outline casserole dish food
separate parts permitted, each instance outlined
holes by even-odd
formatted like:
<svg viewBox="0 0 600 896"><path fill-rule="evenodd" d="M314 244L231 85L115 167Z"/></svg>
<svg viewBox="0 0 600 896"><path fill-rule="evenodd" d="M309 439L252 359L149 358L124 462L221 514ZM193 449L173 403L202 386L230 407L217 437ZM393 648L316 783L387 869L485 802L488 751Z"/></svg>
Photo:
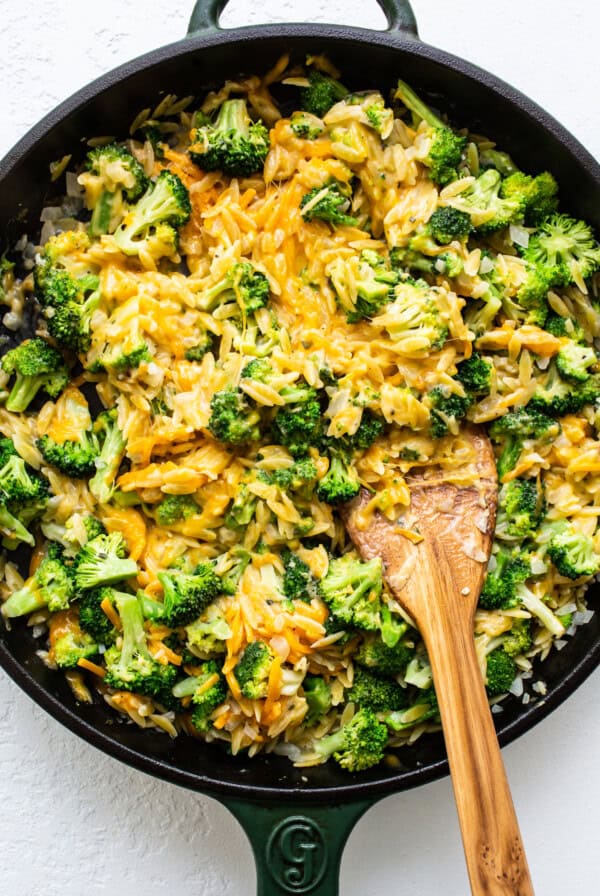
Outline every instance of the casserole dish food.
<svg viewBox="0 0 600 896"><path fill-rule="evenodd" d="M418 57L420 55L416 50L410 51L410 46L417 47L399 37L388 38L384 35L378 36L373 41L379 45L385 44L388 39L390 42L390 47L385 51L389 50L390 54L386 66L385 53L383 53L381 71L388 71L390 85L396 77L398 65L402 64L407 77L419 86L425 88L433 86L433 81L427 82L426 73L427 67L432 65L432 57L436 54L432 51L427 51L423 48L420 48L421 57L419 61L419 65L413 60L415 66L409 77L408 72L410 68L410 60L415 53ZM272 50L274 54L282 49L293 46L296 41L298 51L303 53L306 49L306 45L303 46L299 43L300 33L294 33L294 28L291 28L288 36L277 46L274 38ZM260 788L261 784L267 784L267 791L270 790L269 773L277 775L277 762L271 759L265 766L264 775L261 782L261 772L257 766L255 782ZM338 46L334 40L328 48L330 55L334 55L331 50L332 46L339 50L340 57L334 60L343 67L344 71L350 71L349 63L343 59L344 53L344 46L343 41ZM230 38L233 42L234 35L227 35L227 41L223 36L217 35L213 35L212 39L219 52L225 53ZM586 171L585 156L583 156L583 162L579 165L569 156L573 170L577 169L577 176L581 179L589 175L591 177L590 171ZM56 143L48 148L49 155L46 160L47 162L61 153L58 152L58 145L64 146L68 137L63 133L63 138ZM516 142L510 142L510 137L502 137L502 145L507 147L515 154L519 153L518 139ZM314 790L315 797L319 800L319 780L317 776L313 779L309 779L309 786L304 790ZM75 122L71 118L68 123L80 133L85 131L89 124L84 121ZM558 162L558 155L555 159L545 157L542 161L542 166L556 169ZM371 793L376 794L378 784L381 785L380 792L384 790L386 785L386 781L376 781L377 776L374 776L372 782L373 787ZM247 66L248 70L252 70L260 64L258 59L249 59ZM574 209L572 210L580 215L592 218L592 216L588 210L581 208ZM365 792L362 780L356 785L355 796ZM349 791L345 795L343 791L348 789L343 785L347 785L347 782L339 781L342 786L342 792L338 794L338 798L352 795ZM22 188L17 186L13 177L13 185L15 189L14 195L26 195ZM469 98L471 103L475 104L475 95L481 87L477 88L471 85L472 93ZM180 93L185 92L185 88L176 85L174 81L169 83L169 89L171 89L171 83L173 83L173 90ZM326 800L330 800L335 793L331 790L323 793L320 798ZM527 167L527 161L521 147L521 151L518 160L524 167ZM483 116L480 117L485 126L485 130L489 132L494 129L494 123L486 124ZM31 143L30 146L25 145L22 149L26 156L29 153L30 160L32 158L31 147ZM497 119L494 114L496 127L493 136L498 136L499 142L501 138L497 133L498 129L498 121L501 120L500 114ZM138 100L134 99L127 102L127 111L123 113L128 115L128 111L132 106L133 102L134 108ZM143 747L147 743L145 737L140 743L141 748L144 752L148 749L153 749L150 745ZM578 190L577 195L590 196L591 190L588 186L588 190ZM558 145L559 141L554 137L554 151L560 156L560 151ZM320 780L335 780L335 773L330 774L328 770L326 778ZM6 181L7 192L10 196L11 179L9 176ZM281 775L289 781L290 779L288 772L281 769ZM514 114L518 119L519 103L515 101L516 103ZM240 40L245 41L249 35L249 31L240 36ZM235 775L236 762L231 762L231 768L232 774ZM564 161L563 170L568 170L569 166L567 157ZM214 59L209 66L214 73L216 63ZM429 774L434 774L435 763L429 767ZM540 158L537 154L535 161L535 167L539 167ZM550 699L557 698L551 687L550 692ZM219 759L215 759L215 764L211 767L216 768L221 761L220 757ZM551 150L553 143L552 138L549 138L548 145ZM170 55L174 56L178 55L176 51L171 48ZM351 40L346 50L347 53L350 48L350 44L356 48ZM121 126L117 123L114 130L118 132ZM571 664L571 668L577 669L577 662ZM139 104L140 106L144 99L140 93ZM225 70L225 63L223 63L223 77L227 74ZM41 163L42 157L38 155L36 161ZM22 159L21 164L21 168L25 164L26 159ZM260 796L259 791L255 791L253 796ZM263 40L262 47L264 53L266 45ZM473 121L477 121L477 115L474 113ZM197 781L195 786L202 786L201 782ZM161 68L161 78L165 76L164 72ZM266 39L268 36L268 29L264 33ZM451 83L452 79L449 75L447 81ZM406 785L410 783L408 777L405 781ZM146 81L145 89L148 90L148 81ZM218 789L219 782L217 780L215 789ZM568 139L564 137L565 143L568 144ZM569 188L568 193L575 195ZM13 649L18 650L15 644L13 644ZM215 50L215 59L219 55ZM361 84L357 78L357 87ZM444 85L444 91L446 94L446 82ZM519 708L518 716L523 711ZM524 122L527 116L522 115ZM468 94L468 78L466 89ZM498 100L501 110L502 103ZM158 749L165 748L162 744ZM394 51L392 54L392 45L394 45ZM89 112L89 102L86 107ZM210 791L210 781L207 786ZM161 81L161 88L165 83ZM14 212L14 210L6 209L10 212ZM212 42L209 39L207 46ZM19 165L14 168L18 171ZM181 57L185 55L182 50ZM460 98L463 103L464 96ZM9 638L6 643L11 643ZM334 818L333 813L329 818ZM353 40L357 36L353 34ZM276 796L272 792L270 796ZM202 59L206 58L203 53ZM303 29L296 29L297 32ZM170 63L167 63L167 70ZM56 687L56 683L51 686ZM413 784L416 780L417 779L413 779ZM323 29L327 31L332 29ZM135 76L132 77L135 82ZM506 727L510 730L510 726ZM559 136L564 136L560 133ZM35 156L35 149L33 152ZM39 205L37 210L39 211ZM268 794L262 794L267 796Z"/></svg>

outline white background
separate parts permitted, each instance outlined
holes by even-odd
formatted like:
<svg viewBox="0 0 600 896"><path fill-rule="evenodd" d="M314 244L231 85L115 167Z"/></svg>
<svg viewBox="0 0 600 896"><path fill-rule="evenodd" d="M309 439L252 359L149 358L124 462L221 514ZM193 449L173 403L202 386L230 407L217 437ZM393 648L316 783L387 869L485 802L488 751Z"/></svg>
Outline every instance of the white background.
<svg viewBox="0 0 600 896"><path fill-rule="evenodd" d="M236 822L214 801L150 778L102 755L54 722L0 672L0 892L5 896L118 896L179 894L191 896L252 896L254 875L250 849ZM184 35L193 0L81 0L0 0L0 157L42 115L88 81L120 63ZM413 0L423 39L493 71L531 96L566 125L597 157L600 153L600 135L597 111L599 6L595 0L537 0L484 3L473 0ZM538 896L592 896L600 891L600 767L600 675L598 670L569 701L532 731L503 751ZM468 888L449 780L383 800L360 822L349 840L341 870L341 896L403 896L466 896ZM259 4L234 0L221 21L228 26L271 21L335 21L382 28L384 19L372 0L303 0L268 0Z"/></svg>

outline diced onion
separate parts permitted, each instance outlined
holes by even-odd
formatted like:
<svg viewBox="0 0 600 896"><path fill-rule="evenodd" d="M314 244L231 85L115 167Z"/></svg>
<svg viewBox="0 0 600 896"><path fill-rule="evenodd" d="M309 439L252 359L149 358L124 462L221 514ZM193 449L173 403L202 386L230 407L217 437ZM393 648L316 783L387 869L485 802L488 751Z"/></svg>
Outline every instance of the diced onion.
<svg viewBox="0 0 600 896"><path fill-rule="evenodd" d="M490 272L494 268L494 264L491 258L487 256L483 256L479 268L479 273L483 275Z"/></svg>

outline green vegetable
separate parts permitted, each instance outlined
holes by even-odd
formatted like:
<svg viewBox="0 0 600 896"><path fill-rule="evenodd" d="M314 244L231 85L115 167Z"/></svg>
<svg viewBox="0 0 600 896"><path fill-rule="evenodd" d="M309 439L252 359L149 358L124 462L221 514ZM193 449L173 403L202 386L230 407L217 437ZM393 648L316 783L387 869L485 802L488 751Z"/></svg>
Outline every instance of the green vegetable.
<svg viewBox="0 0 600 896"><path fill-rule="evenodd" d="M424 121L428 126L431 140L429 151L423 162L429 169L429 174L434 183L442 186L458 178L458 170L467 141L466 137L456 135L415 93L405 82L399 80L395 95L412 113L414 126Z"/></svg>
<svg viewBox="0 0 600 896"><path fill-rule="evenodd" d="M193 133L189 153L194 163L206 171L220 170L232 177L246 177L262 170L270 146L268 131L261 121L253 122L248 113L247 105L245 99L229 99L222 104L215 120L202 123Z"/></svg>
<svg viewBox="0 0 600 896"><path fill-rule="evenodd" d="M361 771L379 763L383 757L388 738L386 726L380 722L372 711L366 708L359 710L349 722L336 732L323 738L315 744L315 751L324 762L333 755L334 759L345 769L352 772Z"/></svg>
<svg viewBox="0 0 600 896"><path fill-rule="evenodd" d="M3 371L10 376L15 375L15 380L6 402L7 410L18 413L25 411L41 389L51 398L56 398L68 384L69 374L61 354L44 340L38 337L26 340L3 356L1 364Z"/></svg>

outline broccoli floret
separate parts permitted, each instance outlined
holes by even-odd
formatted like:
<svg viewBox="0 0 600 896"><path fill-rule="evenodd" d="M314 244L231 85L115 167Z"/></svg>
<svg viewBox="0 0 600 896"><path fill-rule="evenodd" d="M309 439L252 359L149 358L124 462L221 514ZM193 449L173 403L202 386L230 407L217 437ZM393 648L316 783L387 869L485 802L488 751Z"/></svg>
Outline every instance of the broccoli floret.
<svg viewBox="0 0 600 896"><path fill-rule="evenodd" d="M310 113L301 111L294 112L290 120L290 126L295 136L301 139L314 140L318 138L325 130L322 120L318 117Z"/></svg>
<svg viewBox="0 0 600 896"><path fill-rule="evenodd" d="M75 578L78 589L88 589L103 585L110 585L137 575L139 570L135 561L126 556L126 544L122 535L118 532L113 532L107 535L99 535L87 541L75 557Z"/></svg>
<svg viewBox="0 0 600 896"><path fill-rule="evenodd" d="M88 351L90 343L90 319L101 298L97 267L84 260L83 255L90 247L89 237L82 231L66 231L51 238L46 244L34 272L36 296L42 307L49 333L60 346L78 352Z"/></svg>
<svg viewBox="0 0 600 896"><path fill-rule="evenodd" d="M221 106L214 122L208 121L202 124L192 132L189 153L192 161L205 171L220 170L232 177L246 177L256 173L262 169L270 147L268 130L261 121L253 122L248 113L246 99L227 99Z"/></svg>
<svg viewBox="0 0 600 896"><path fill-rule="evenodd" d="M318 443L322 433L323 423L321 409L316 391L310 389L304 392L301 401L291 403L279 408L272 422L273 437L276 442L288 448L293 457L301 457L307 454L310 447Z"/></svg>
<svg viewBox="0 0 600 896"><path fill-rule="evenodd" d="M11 439L0 435L0 468L4 467L5 465L11 457L18 457L19 455Z"/></svg>
<svg viewBox="0 0 600 896"><path fill-rule="evenodd" d="M541 494L534 479L515 479L501 487L498 498L498 512L496 524L496 530L498 537L510 540L516 539L520 540L532 535L539 525L543 515L543 502Z"/></svg>
<svg viewBox="0 0 600 896"><path fill-rule="evenodd" d="M435 183L443 186L458 177L458 169L467 141L466 137L458 136L434 114L430 108L425 104L405 82L399 80L395 96L411 111L415 126L423 121L429 126L431 139L431 143L427 157L421 161L429 168L430 177Z"/></svg>
<svg viewBox="0 0 600 896"><path fill-rule="evenodd" d="M372 711L365 708L356 713L354 717L337 732L322 739L315 744L315 752L325 761L333 756L340 766L350 772L359 772L377 764L383 759L384 751L388 738L386 726L380 722Z"/></svg>
<svg viewBox="0 0 600 896"><path fill-rule="evenodd" d="M310 498L317 475L317 469L311 458L303 457L288 467L279 469L275 471L259 471L258 475L261 480L274 485L282 491L288 493L293 492L303 497Z"/></svg>
<svg viewBox="0 0 600 896"><path fill-rule="evenodd" d="M344 436L340 438L327 438L322 441L321 447L329 456L330 465L326 474L319 482L317 489L317 496L324 502L335 505L351 499L357 495L360 489L360 482L353 464L353 458L356 452L368 449L378 436L383 432L384 423L367 409L363 414L361 422L355 434L351 436Z"/></svg>
<svg viewBox="0 0 600 896"><path fill-rule="evenodd" d="M45 606L52 612L68 609L70 603L76 596L75 586L71 569L62 560L60 551L56 550L48 552L42 560L32 576L27 579L21 589L14 592L2 606L2 614L7 618L13 618L29 614Z"/></svg>
<svg viewBox="0 0 600 896"><path fill-rule="evenodd" d="M560 376L575 383L586 382L590 376L589 368L597 364L597 357L593 347L581 345L571 341L559 350L556 360L557 369Z"/></svg>
<svg viewBox="0 0 600 896"><path fill-rule="evenodd" d="M106 666L105 684L118 690L132 691L155 698L167 707L173 705L172 689L178 676L177 666L161 664L153 659L148 649L143 617L140 605L135 595L118 593L115 598L115 603L122 625L122 637L103 654Z"/></svg>
<svg viewBox="0 0 600 896"><path fill-rule="evenodd" d="M447 435L451 427L456 428L458 420L463 419L474 399L469 395L461 396L454 393L449 393L444 386L436 386L428 393L431 406L431 432L433 437L437 439Z"/></svg>
<svg viewBox="0 0 600 896"><path fill-rule="evenodd" d="M20 542L33 546L36 540L27 527L44 512L49 496L48 481L29 468L25 462L17 453L12 442L7 439L2 440L3 444L1 453L5 462L0 469L0 530L4 536L3 545L9 549L15 549Z"/></svg>
<svg viewBox="0 0 600 896"><path fill-rule="evenodd" d="M300 103L302 109L317 117L322 119L329 109L347 95L348 91L339 81L316 70L312 70L309 74L309 84L301 90Z"/></svg>
<svg viewBox="0 0 600 896"><path fill-rule="evenodd" d="M192 572L176 569L158 574L158 578L164 590L164 619L166 624L173 628L187 625L199 617L206 608L222 591L220 580L216 574L211 563L199 563Z"/></svg>
<svg viewBox="0 0 600 896"><path fill-rule="evenodd" d="M400 732L421 724L427 721L434 723L439 723L439 707L434 689L431 687L427 689L420 690L417 699L406 709L386 714L385 720L387 725L395 732Z"/></svg>
<svg viewBox="0 0 600 896"><path fill-rule="evenodd" d="M262 357L258 357L251 360L241 371L241 380L248 380L268 385L277 391L286 404L301 404L315 398L317 393L310 387L302 377L295 382L282 385L280 375L272 367L270 361Z"/></svg>
<svg viewBox="0 0 600 896"><path fill-rule="evenodd" d="M555 214L545 220L531 237L527 247L522 249L522 256L534 265L539 265L549 273L552 285L564 286L589 277L600 268L600 246L596 241L591 227L585 223L563 214Z"/></svg>
<svg viewBox="0 0 600 896"><path fill-rule="evenodd" d="M405 707L407 702L406 691L392 679L380 677L364 668L358 667L355 671L353 684L347 695L348 700L375 712L397 711Z"/></svg>
<svg viewBox="0 0 600 896"><path fill-rule="evenodd" d="M98 519L89 513L84 520L84 526L86 533L87 541L94 539L101 535L106 535L107 531L103 523Z"/></svg>
<svg viewBox="0 0 600 896"><path fill-rule="evenodd" d="M537 388L529 403L529 407L542 413L551 416L563 417L568 414L578 413L586 405L595 403L600 396L600 374L591 375L583 382L576 383L565 381L560 377L557 364L553 362L549 366L543 381Z"/></svg>
<svg viewBox="0 0 600 896"><path fill-rule="evenodd" d="M54 466L63 473L72 478L88 478L96 472L96 461L98 457L98 445L94 434L83 430L78 441L68 440L60 444L46 434L35 442L46 462Z"/></svg>
<svg viewBox="0 0 600 896"><path fill-rule="evenodd" d="M558 435L561 429L556 422L538 410L529 407L518 409L509 413L493 422L489 430L489 434L493 442L500 445L501 449L500 455L497 459L497 468L500 479L516 466L526 440L534 440L539 439L545 442L552 442Z"/></svg>
<svg viewBox="0 0 600 896"><path fill-rule="evenodd" d="M506 550L501 550L494 555L496 563L495 568L487 573L479 600L480 606L487 610L512 608L519 604L518 585L530 577L531 571L529 563L525 556Z"/></svg>
<svg viewBox="0 0 600 896"><path fill-rule="evenodd" d="M317 488L317 495L320 500L333 505L337 505L353 499L360 492L360 481L352 463L352 454L345 446L343 440L329 439L328 444L329 469L319 482Z"/></svg>
<svg viewBox="0 0 600 896"><path fill-rule="evenodd" d="M317 594L317 585L308 565L299 556L288 549L287 549L282 554L282 559L284 567L283 586L283 593L290 600L300 600L308 602Z"/></svg>
<svg viewBox="0 0 600 896"><path fill-rule="evenodd" d="M510 656L516 656L525 653L533 647L533 639L531 631L531 619L515 619L509 632L503 637L502 646L506 653Z"/></svg>
<svg viewBox="0 0 600 896"><path fill-rule="evenodd" d="M115 642L117 632L112 622L102 608L102 602L107 601L114 607L116 594L115 590L107 586L87 590L83 593L78 601L79 613L79 623L83 631L90 635L96 643L108 646Z"/></svg>
<svg viewBox="0 0 600 896"><path fill-rule="evenodd" d="M479 151L479 161L481 169L494 168L499 171L502 176L506 177L518 171L517 167L510 156L506 153L493 149L490 148Z"/></svg>
<svg viewBox="0 0 600 896"><path fill-rule="evenodd" d="M311 675L306 675L303 681L302 685L304 696L308 706L308 710L304 720L304 724L310 727L316 724L330 710L332 702L331 690L329 686L321 676Z"/></svg>
<svg viewBox="0 0 600 896"><path fill-rule="evenodd" d="M99 278L94 274L88 274L78 277L73 276L66 270L53 266L49 259L49 255L45 254L35 270L36 295L42 307L49 333L59 346L77 352L86 352L90 345L90 327L92 315L100 303Z"/></svg>
<svg viewBox="0 0 600 896"><path fill-rule="evenodd" d="M185 359L192 362L200 362L209 351L213 351L215 347L215 335L208 331L204 331L201 335L201 337L197 343L189 348L185 352Z"/></svg>
<svg viewBox="0 0 600 896"><path fill-rule="evenodd" d="M513 316L518 320L544 328L550 309L547 301L547 297L551 284L551 276L545 268L528 265L525 279L518 289L516 295L516 301L518 305ZM506 313L510 316L507 306L507 302L505 298L504 305Z"/></svg>
<svg viewBox="0 0 600 896"><path fill-rule="evenodd" d="M86 359L85 365L91 373L112 372L118 374L126 373L137 368L144 362L149 363L152 359L147 342L140 336L138 322L134 321L123 341L116 345L105 344L99 351L93 350Z"/></svg>
<svg viewBox="0 0 600 896"><path fill-rule="evenodd" d="M15 265L4 256L0 256L0 303L6 303L8 294L15 281L14 270Z"/></svg>
<svg viewBox="0 0 600 896"><path fill-rule="evenodd" d="M553 524L554 534L547 547L548 554L554 565L561 575L571 579L577 579L584 576L588 577L596 575L600 570L600 555L595 552L592 538L578 531L563 520L558 523Z"/></svg>
<svg viewBox="0 0 600 896"><path fill-rule="evenodd" d="M192 708L191 723L198 732L206 733L211 728L210 716L214 711L227 697L227 686L225 678L220 672L217 665L214 661L209 661L202 666L203 671L198 678L198 688L192 696Z"/></svg>
<svg viewBox="0 0 600 896"><path fill-rule="evenodd" d="M7 458L0 471L0 502L18 510L26 515L29 521L35 517L45 506L48 498L48 482L35 471L31 469L16 451L12 454L7 453L11 450L7 447L3 452Z"/></svg>
<svg viewBox="0 0 600 896"><path fill-rule="evenodd" d="M320 580L319 589L322 598L335 618L345 625L369 631L380 630L381 619L382 569L381 560L377 558L367 562L363 562L349 554L330 560L327 574Z"/></svg>
<svg viewBox="0 0 600 896"><path fill-rule="evenodd" d="M364 250L360 255L349 259L337 258L328 266L327 271L340 305L346 312L348 322L354 323L362 319L372 317L388 302L393 298L392 288L398 281L398 274L389 268L384 257L371 250Z"/></svg>
<svg viewBox="0 0 600 896"><path fill-rule="evenodd" d="M448 200L450 205L470 215L472 226L479 234L488 234L504 227L522 216L523 206L523 198L513 196L502 199L500 192L502 181L501 175L494 169L487 169L460 193Z"/></svg>
<svg viewBox="0 0 600 896"><path fill-rule="evenodd" d="M500 194L503 198L513 198L521 202L524 214L524 218L526 226L535 226L557 210L558 204L558 186L554 178L548 171L534 177L516 171L508 176L502 183Z"/></svg>
<svg viewBox="0 0 600 896"><path fill-rule="evenodd" d="M191 697L192 711L191 721L195 729L204 734L211 728L210 716L213 712L225 699L227 695L227 685L217 661L211 660L200 665L198 674L178 682L173 689L173 694L176 698Z"/></svg>
<svg viewBox="0 0 600 896"><path fill-rule="evenodd" d="M381 436L384 431L385 427L384 421L367 408L364 411L358 428L353 436L345 437L348 441L349 445L354 449L364 451L371 447L375 440Z"/></svg>
<svg viewBox="0 0 600 896"><path fill-rule="evenodd" d="M455 240L461 241L466 239L472 230L471 218L468 214L450 206L437 208L428 222L428 231L436 242L442 245L446 245Z"/></svg>
<svg viewBox="0 0 600 896"><path fill-rule="evenodd" d="M233 265L222 280L198 296L198 307L205 311L212 311L219 305L231 301L235 301L244 315L250 314L265 306L268 301L270 289L267 277L259 271L247 260Z"/></svg>
<svg viewBox="0 0 600 896"><path fill-rule="evenodd" d="M470 358L466 359L458 364L456 378L462 385L466 393L472 396L483 396L489 393L491 386L491 380L492 364L484 359L478 353L473 353Z"/></svg>
<svg viewBox="0 0 600 896"><path fill-rule="evenodd" d="M125 447L125 441L118 425L118 414L116 408L100 413L93 425L93 436L96 443L99 447L99 452L94 460L96 472L89 482L89 487L92 494L101 505L109 502L115 490L115 480L122 460Z"/></svg>
<svg viewBox="0 0 600 896"><path fill-rule="evenodd" d="M162 161L166 155L164 150L166 141L164 136L158 125L148 124L144 124L134 133L140 135L138 139L149 142L152 146L155 158Z"/></svg>
<svg viewBox="0 0 600 896"><path fill-rule="evenodd" d="M60 669L72 669L78 666L79 660L95 656L98 652L98 645L90 635L82 630L75 617L71 618L69 613L61 626L61 634L53 643L50 650L50 656Z"/></svg>
<svg viewBox="0 0 600 896"><path fill-rule="evenodd" d="M324 185L315 187L303 196L300 206L302 217L309 222L316 219L329 223L334 227L339 226L358 227L358 219L347 214L351 206L352 194L351 185L333 180Z"/></svg>
<svg viewBox="0 0 600 896"><path fill-rule="evenodd" d="M226 444L235 445L242 445L248 442L257 441L261 438L260 414L240 389L231 386L213 394L211 401L211 414L208 426L211 432L216 439Z"/></svg>
<svg viewBox="0 0 600 896"><path fill-rule="evenodd" d="M382 621L381 626L381 638L386 647L391 648L395 648L401 638L405 633L408 627L404 620L395 613L392 613L389 606L384 603L382 607L381 616Z"/></svg>
<svg viewBox="0 0 600 896"><path fill-rule="evenodd" d="M148 180L140 163L124 148L114 143L106 146L94 148L88 155L86 161L87 174L80 175L80 182L86 187L88 208L93 209L89 228L90 236L97 236L113 231L122 218L126 208L125 202L135 202L147 188Z"/></svg>
<svg viewBox="0 0 600 896"><path fill-rule="evenodd" d="M517 669L513 660L502 647L494 649L487 657L486 664L486 688L490 696L495 696L508 692L517 673Z"/></svg>
<svg viewBox="0 0 600 896"><path fill-rule="evenodd" d="M261 641L253 641L246 647L234 669L234 675L240 687L243 696L249 699L263 699L267 694L269 673L274 659L273 655L268 645Z"/></svg>
<svg viewBox="0 0 600 896"><path fill-rule="evenodd" d="M232 635L232 631L220 609L215 604L211 604L199 618L186 626L186 642L189 649L195 654L202 656L211 656L226 653L226 642Z"/></svg>
<svg viewBox="0 0 600 896"><path fill-rule="evenodd" d="M408 664L414 655L414 647L409 645L402 640L398 640L394 646L390 647L382 639L375 637L368 637L361 645L354 658L356 662L378 674L385 676L394 677L404 672ZM403 627L406 632L407 627L405 623Z"/></svg>
<svg viewBox="0 0 600 896"><path fill-rule="evenodd" d="M161 225L167 225L171 228L179 228L189 220L191 209L188 190L177 175L165 169L161 171L155 182L151 184L138 202L130 210L122 223L115 232L114 237L117 246L125 255L138 255L141 248L146 248L147 242ZM173 235L169 230L167 244L172 245Z"/></svg>
<svg viewBox="0 0 600 896"><path fill-rule="evenodd" d="M25 411L36 395L42 389L52 398L56 398L68 383L69 376L68 370L60 353L41 338L36 338L23 341L18 347L7 352L2 359L2 369L9 375L15 375L15 381L6 402L7 410L18 413Z"/></svg>
<svg viewBox="0 0 600 896"><path fill-rule="evenodd" d="M578 342L584 339L584 332L580 325L573 318L565 318L551 312L547 318L544 327L546 331L558 338L563 337L568 337Z"/></svg>
<svg viewBox="0 0 600 896"><path fill-rule="evenodd" d="M433 276L440 275L448 277L458 277L463 270L464 266L462 259L458 253L450 250L439 254L436 247L436 254L426 254L411 247L413 243L418 241L414 238L410 242L408 247L392 249L390 255L394 269L398 271L410 271L414 273L425 274Z"/></svg>
<svg viewBox="0 0 600 896"><path fill-rule="evenodd" d="M90 332L92 315L100 301L100 293L97 288L92 287L93 280L89 277L91 294L82 302L68 301L59 305L44 308L49 333L59 346L80 353L89 350L91 338Z"/></svg>
<svg viewBox="0 0 600 896"><path fill-rule="evenodd" d="M158 505L156 509L156 520L159 525L166 527L185 521L200 511L199 506L191 495L186 495L175 494L171 495L167 495Z"/></svg>
<svg viewBox="0 0 600 896"><path fill-rule="evenodd" d="M249 552L240 547L235 547L229 553L229 565L224 573L222 573L221 579L223 592L227 594L235 594L240 580L251 559Z"/></svg>
<svg viewBox="0 0 600 896"><path fill-rule="evenodd" d="M374 319L373 324L385 328L394 343L397 350L407 357L420 357L432 351L438 351L443 347L448 336L448 329L439 308L440 296L440 288L430 286L421 280L415 283L401 282L394 289L394 301L388 306L383 314Z"/></svg>
<svg viewBox="0 0 600 896"><path fill-rule="evenodd" d="M234 530L241 530L247 527L254 517L258 503L258 499L256 495L250 493L246 484L242 483L229 509L225 518L225 525L229 528Z"/></svg>

